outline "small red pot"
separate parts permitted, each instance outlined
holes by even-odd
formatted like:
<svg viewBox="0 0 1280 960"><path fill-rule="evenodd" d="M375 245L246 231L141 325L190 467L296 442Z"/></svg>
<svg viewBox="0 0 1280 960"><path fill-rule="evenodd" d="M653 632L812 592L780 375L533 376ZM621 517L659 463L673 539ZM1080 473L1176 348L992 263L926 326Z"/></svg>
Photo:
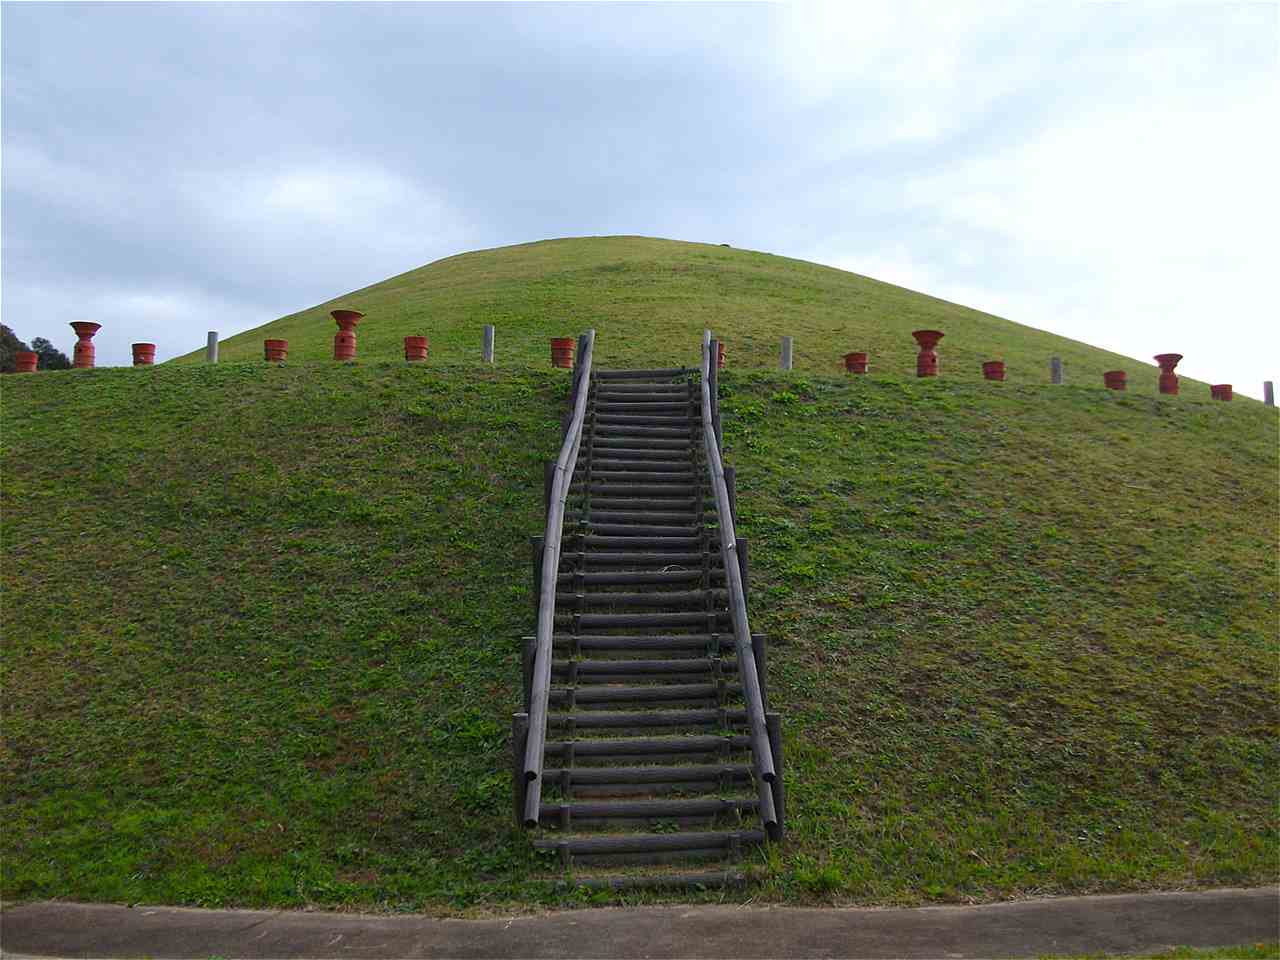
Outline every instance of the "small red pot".
<svg viewBox="0 0 1280 960"><path fill-rule="evenodd" d="M1121 370L1103 372L1104 383L1105 387L1113 390L1124 391L1126 388L1126 372Z"/></svg>
<svg viewBox="0 0 1280 960"><path fill-rule="evenodd" d="M1161 372L1158 381L1160 394L1178 395L1179 390L1179 381L1174 371L1177 364L1182 359L1183 355L1172 353L1155 355L1154 359L1159 366Z"/></svg>
<svg viewBox="0 0 1280 960"><path fill-rule="evenodd" d="M410 362L419 362L428 360L429 350L429 341L427 336L405 336L404 342L405 361Z"/></svg>
<svg viewBox="0 0 1280 960"><path fill-rule="evenodd" d="M93 368L95 364L95 348L91 341L96 332L101 328L101 324L90 322L70 322L78 338L73 350L73 367L82 369Z"/></svg>
<svg viewBox="0 0 1280 960"><path fill-rule="evenodd" d="M1004 381L1006 372L1005 367L1005 361L984 361L982 367L984 379L994 381Z"/></svg>
<svg viewBox="0 0 1280 960"><path fill-rule="evenodd" d="M867 374L869 367L868 352L851 352L844 355L845 368L848 373L863 374Z"/></svg>
<svg viewBox="0 0 1280 960"><path fill-rule="evenodd" d="M573 368L576 345L576 338L568 337L550 338L551 350L551 361L553 366L559 368Z"/></svg>
<svg viewBox="0 0 1280 960"><path fill-rule="evenodd" d="M283 339L266 339L264 342L264 354L266 362L286 362L288 353L288 341Z"/></svg>
<svg viewBox="0 0 1280 960"><path fill-rule="evenodd" d="M917 360L917 377L930 377L937 376L938 370L938 359L935 349L938 342L944 337L944 333L936 330L918 330L911 333L916 340L920 348Z"/></svg>
<svg viewBox="0 0 1280 960"><path fill-rule="evenodd" d="M135 343L131 345L133 361L133 366L154 365L156 350L156 345L152 343Z"/></svg>
<svg viewBox="0 0 1280 960"><path fill-rule="evenodd" d="M1233 398L1233 385L1229 384L1210 385L1211 398L1223 401L1231 401Z"/></svg>
<svg viewBox="0 0 1280 960"><path fill-rule="evenodd" d="M717 362L717 369L724 369L726 365L725 352L725 346L724 341L718 341Z"/></svg>
<svg viewBox="0 0 1280 960"><path fill-rule="evenodd" d="M35 352L27 351L17 351L15 354L15 373L35 372L38 366L39 356Z"/></svg>

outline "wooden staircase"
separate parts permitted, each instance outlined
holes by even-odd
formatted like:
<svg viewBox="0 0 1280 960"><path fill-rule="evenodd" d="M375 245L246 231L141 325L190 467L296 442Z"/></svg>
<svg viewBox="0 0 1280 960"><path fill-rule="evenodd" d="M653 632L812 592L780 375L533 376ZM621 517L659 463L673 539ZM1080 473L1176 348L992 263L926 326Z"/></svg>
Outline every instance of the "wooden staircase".
<svg viewBox="0 0 1280 960"><path fill-rule="evenodd" d="M746 547L721 520L720 505L731 503L719 462L716 413L691 370L590 371L591 344L583 337L559 470L548 469L548 536L534 539L541 636L525 637L525 710L512 723L516 821L535 831L534 846L558 855L558 865L576 884L614 889L735 883L747 879L740 862L761 843L782 838L784 801L779 717L767 712L765 640L746 631ZM543 566L552 555L559 559L550 577ZM735 615L734 594L744 599Z"/></svg>

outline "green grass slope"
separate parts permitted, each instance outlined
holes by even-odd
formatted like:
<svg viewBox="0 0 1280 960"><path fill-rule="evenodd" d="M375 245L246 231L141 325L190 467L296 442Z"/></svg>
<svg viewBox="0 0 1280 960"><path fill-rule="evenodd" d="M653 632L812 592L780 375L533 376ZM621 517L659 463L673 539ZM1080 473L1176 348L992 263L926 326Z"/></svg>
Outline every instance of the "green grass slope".
<svg viewBox="0 0 1280 960"><path fill-rule="evenodd" d="M859 349L872 353L872 370L892 376L914 376L916 346L909 332L927 327L946 333L939 349L945 377L978 381L983 360L1005 359L1010 382L1045 383L1051 355L1062 356L1070 383L1098 385L1104 370L1127 369L1132 391L1155 393L1157 371L1150 357L1135 360L935 298L830 267L773 255L706 244L637 237L607 237L550 240L456 255L232 337L221 345L223 360L261 360L264 337L288 339L291 361L331 359L335 326L327 312L341 306L366 313L357 331L360 357L371 361L401 357L404 335L429 335L433 359L448 363L478 363L482 326L497 327L497 355L502 365L544 367L549 363L548 337L575 335L592 325L599 332L598 361L607 367L686 364L705 327L723 335L731 367L777 367L780 336L795 337L795 369L832 375L842 368L843 354ZM1195 397L1207 396L1207 386L1185 379L1183 388ZM1152 343L1151 354L1178 349L1178 344ZM202 350L181 357L178 362L199 362Z"/></svg>
<svg viewBox="0 0 1280 960"><path fill-rule="evenodd" d="M0 384L3 631L0 775L0 896L114 901L449 910L565 902L510 821L507 721L519 698L518 636L532 626L527 536L541 528L541 460L555 453L567 372L391 362L172 365L6 377ZM771 696L786 716L790 840L759 863L764 880L741 896L796 902L964 901L1041 894L1276 881L1278 856L1276 412L1260 405L1121 395L1096 388L727 371L723 383L727 460L738 467L742 532L752 540L752 625L770 635Z"/></svg>

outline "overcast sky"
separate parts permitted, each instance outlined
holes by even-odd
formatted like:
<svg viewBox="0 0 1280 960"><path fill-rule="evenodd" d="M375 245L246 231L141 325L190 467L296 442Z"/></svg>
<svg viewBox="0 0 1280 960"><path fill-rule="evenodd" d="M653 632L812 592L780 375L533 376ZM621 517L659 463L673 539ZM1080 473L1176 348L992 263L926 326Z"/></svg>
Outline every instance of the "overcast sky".
<svg viewBox="0 0 1280 960"><path fill-rule="evenodd" d="M627 233L732 244L836 265L1146 359L1161 351L1186 354L1179 372L1260 396L1262 379L1280 379L1280 313L1277 308L1280 143L1277 5L852 5L38 4L2 5L2 318L25 339L44 334L70 352L69 320L99 320L99 363L128 363L130 341L156 341L161 359L201 346L210 328L228 335L455 252L551 237Z"/></svg>

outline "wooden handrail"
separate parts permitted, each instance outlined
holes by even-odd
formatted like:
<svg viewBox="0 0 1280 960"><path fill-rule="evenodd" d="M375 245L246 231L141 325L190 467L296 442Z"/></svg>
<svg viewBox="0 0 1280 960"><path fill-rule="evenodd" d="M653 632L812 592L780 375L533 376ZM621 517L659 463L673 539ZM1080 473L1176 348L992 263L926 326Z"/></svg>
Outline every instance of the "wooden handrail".
<svg viewBox="0 0 1280 960"><path fill-rule="evenodd" d="M734 524L712 411L710 388L712 377L711 333L708 329L703 335L701 373L701 402L702 434L711 487L716 503L720 532L720 544L729 595L729 609L733 627L739 675L742 684L759 799L760 816L770 836L777 837L781 832L772 789L776 776L747 614Z"/></svg>
<svg viewBox="0 0 1280 960"><path fill-rule="evenodd" d="M564 514L573 472L576 464L589 392L595 330L591 329L580 338L574 373L574 401L573 414L557 460L545 528L536 638L529 704L529 723L524 760L524 774L527 784L523 816L527 826L536 827L539 819L544 749L552 668L554 616Z"/></svg>

